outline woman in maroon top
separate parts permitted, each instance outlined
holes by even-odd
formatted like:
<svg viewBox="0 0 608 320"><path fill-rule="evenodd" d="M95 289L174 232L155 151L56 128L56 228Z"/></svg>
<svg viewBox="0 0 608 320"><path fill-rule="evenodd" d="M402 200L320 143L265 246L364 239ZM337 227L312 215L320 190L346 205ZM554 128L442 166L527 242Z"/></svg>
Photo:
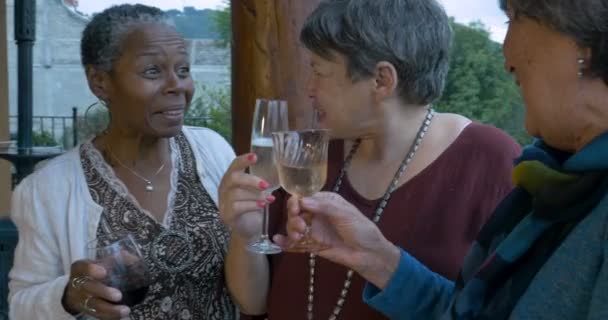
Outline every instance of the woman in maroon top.
<svg viewBox="0 0 608 320"><path fill-rule="evenodd" d="M445 12L435 0L394 0L378 1L356 0L330 0L322 3L309 17L301 33L301 41L311 52L312 75L308 84L308 90L322 126L330 128L334 139L331 145L326 190L337 191L379 225L381 231L390 241L404 248L430 268L451 279L455 278L469 246L499 200L511 189L510 174L512 160L519 154L519 146L509 137L495 128L474 123L460 115L435 113L429 105L441 95L445 81L452 35ZM246 251L246 244L258 235L261 223L260 206L273 201L271 223L273 232L284 233L285 193L265 198L262 191L268 184L242 171L257 159L251 154L237 157L220 186L220 211L223 221L230 226L232 236L226 260L226 276L233 298L244 314L268 316L271 320L346 319L385 319L382 315L366 306L361 299L363 280L343 267L310 255L284 253L269 258Z"/></svg>

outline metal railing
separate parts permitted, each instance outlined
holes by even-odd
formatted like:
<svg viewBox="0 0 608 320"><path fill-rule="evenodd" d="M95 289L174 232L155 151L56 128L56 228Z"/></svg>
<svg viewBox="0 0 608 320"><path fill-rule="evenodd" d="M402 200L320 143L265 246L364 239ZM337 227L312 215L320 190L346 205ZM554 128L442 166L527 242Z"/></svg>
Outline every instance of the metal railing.
<svg viewBox="0 0 608 320"><path fill-rule="evenodd" d="M82 127L86 125L83 116L79 115L77 108L72 108L72 116L33 116L33 139L35 145L54 146L60 146L64 149L69 149L74 146L78 145L79 141L89 137L83 136ZM185 124L199 126L206 126L212 118L206 117L187 117L184 122ZM9 116L10 128L17 128L17 116ZM16 135L11 138L16 140Z"/></svg>
<svg viewBox="0 0 608 320"><path fill-rule="evenodd" d="M79 119L77 108L73 107L71 116L32 116L33 122L32 128L33 132L33 141L35 145L45 145L43 146L57 145L61 146L65 149L69 148L78 144L78 123ZM17 116L9 116L10 128L17 128Z"/></svg>

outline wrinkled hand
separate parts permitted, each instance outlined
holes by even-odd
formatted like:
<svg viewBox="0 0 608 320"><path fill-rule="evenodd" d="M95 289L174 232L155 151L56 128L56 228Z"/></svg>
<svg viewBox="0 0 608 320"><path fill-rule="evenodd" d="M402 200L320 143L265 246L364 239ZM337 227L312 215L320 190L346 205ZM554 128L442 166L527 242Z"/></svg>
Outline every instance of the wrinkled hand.
<svg viewBox="0 0 608 320"><path fill-rule="evenodd" d="M268 183L253 175L245 173L244 170L256 162L258 158L253 154L246 154L236 158L231 165L221 181L219 189L219 204L220 216L222 220L231 230L244 239L249 239L259 234L261 230L262 220L262 210L267 203L271 203L275 200L274 196L266 194L264 191L269 187Z"/></svg>
<svg viewBox="0 0 608 320"><path fill-rule="evenodd" d="M122 298L122 294L118 289L107 286L101 282L108 276L104 267L87 260L80 260L73 263L71 267L70 279L65 289L62 301L65 310L72 314L84 313L99 319L106 320L120 319L126 317L130 314L130 309L126 306L117 304Z"/></svg>
<svg viewBox="0 0 608 320"><path fill-rule="evenodd" d="M288 251L297 252L313 252L326 259L353 269L380 287L384 285L398 265L400 254L399 249L387 240L382 234L376 225L351 204L335 193L321 192L307 198L299 199L292 197L288 202L287 236L275 235L274 240Z"/></svg>

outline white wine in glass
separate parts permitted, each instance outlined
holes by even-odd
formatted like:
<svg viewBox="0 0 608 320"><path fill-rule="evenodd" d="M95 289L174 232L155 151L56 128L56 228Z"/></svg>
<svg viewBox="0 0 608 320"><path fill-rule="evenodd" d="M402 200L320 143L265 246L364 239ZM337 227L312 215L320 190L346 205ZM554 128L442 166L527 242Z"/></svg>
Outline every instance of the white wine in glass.
<svg viewBox="0 0 608 320"><path fill-rule="evenodd" d="M273 149L273 143L272 138L260 137L252 139L251 145L251 152L256 154L257 158L257 161L254 165L250 167L250 173L262 178L269 184L268 192L272 192L279 188L279 181L277 168L274 160Z"/></svg>
<svg viewBox="0 0 608 320"><path fill-rule="evenodd" d="M256 154L257 160L255 164L250 167L250 173L257 176L267 182L269 186L266 190L267 195L271 193L279 187L279 179L275 161L272 134L274 132L288 130L288 123L287 102L282 100L277 100L257 99L253 121L251 141L251 152ZM281 252L281 248L270 240L268 233L268 205L265 205L263 214L262 233L258 240L248 245L248 250L256 253L265 254L275 254Z"/></svg>
<svg viewBox="0 0 608 320"><path fill-rule="evenodd" d="M281 184L286 191L293 195L300 197L304 197L309 196L321 190L325 184L326 180L327 164L326 162L324 163L318 163L307 166L301 166L279 165L278 167Z"/></svg>
<svg viewBox="0 0 608 320"><path fill-rule="evenodd" d="M328 130L316 129L311 129L307 130L277 132L273 134L275 155L278 167L280 184L286 191L295 196L302 197L309 196L321 190L326 183L327 167L327 154L329 139L329 135Z"/></svg>

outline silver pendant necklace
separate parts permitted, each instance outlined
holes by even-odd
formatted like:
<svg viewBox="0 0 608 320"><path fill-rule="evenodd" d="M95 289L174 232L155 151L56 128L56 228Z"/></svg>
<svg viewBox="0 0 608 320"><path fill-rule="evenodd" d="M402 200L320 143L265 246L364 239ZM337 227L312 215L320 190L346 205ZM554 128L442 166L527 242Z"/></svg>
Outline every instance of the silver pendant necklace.
<svg viewBox="0 0 608 320"><path fill-rule="evenodd" d="M379 221L392 193L397 189L400 179L411 162L416 152L419 148L434 116L433 108L429 108L426 116L420 127L416 137L405 158L399 167L375 211L372 221L377 224ZM316 255L312 253L309 256L309 289L307 311L307 320L313 320L314 316L314 292ZM329 316L329 320L336 320L341 311L346 299L346 297L350 288L354 271L349 269L346 275L346 279L341 290L340 295L331 315ZM354 155L359 147L361 140L357 140L354 144L345 160L342 168L332 191L337 194L341 186L342 181L351 162Z"/></svg>
<svg viewBox="0 0 608 320"><path fill-rule="evenodd" d="M161 165L150 179L145 178L134 170L122 163L114 154L111 150L110 148L106 148L113 159L115 159L118 163L120 165L126 169L130 172L136 177L143 181L146 184L145 189L146 192L149 193L153 192L155 189L154 185L152 183L151 179L155 178L164 168L166 164L166 162Z"/></svg>

